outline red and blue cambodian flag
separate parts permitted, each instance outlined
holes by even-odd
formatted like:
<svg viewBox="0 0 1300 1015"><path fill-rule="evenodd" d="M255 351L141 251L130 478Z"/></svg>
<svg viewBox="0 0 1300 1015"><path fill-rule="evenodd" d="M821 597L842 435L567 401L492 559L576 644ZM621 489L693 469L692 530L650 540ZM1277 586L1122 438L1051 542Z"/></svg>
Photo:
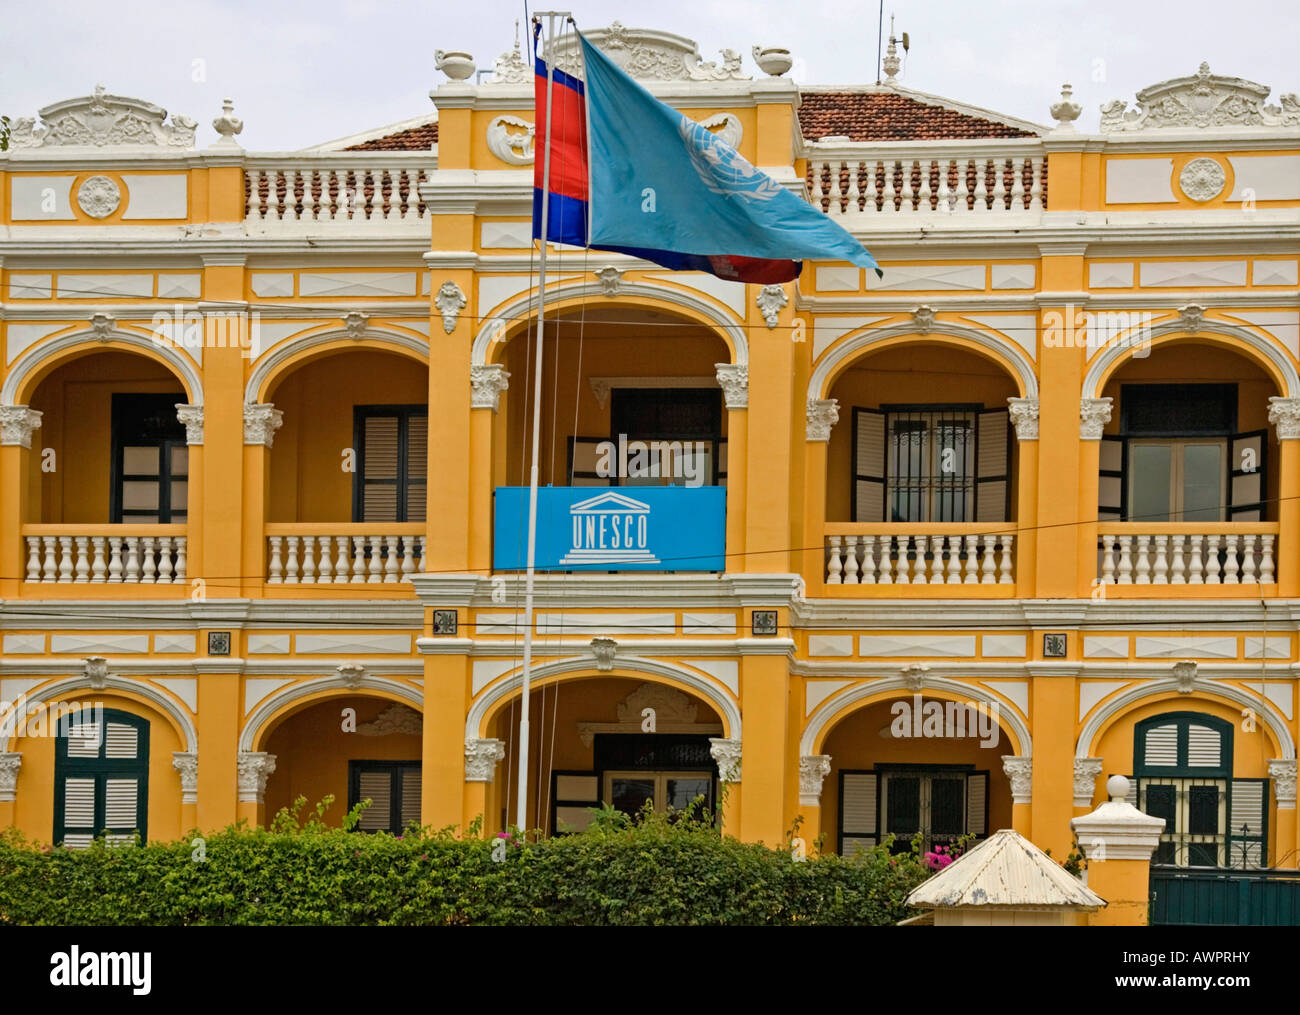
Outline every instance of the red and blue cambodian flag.
<svg viewBox="0 0 1300 1015"><path fill-rule="evenodd" d="M788 282L800 274L803 259L843 260L880 271L872 257L855 238L830 218L757 169L713 133L656 99L579 33L583 54L584 80L554 67L549 105L547 64L539 55L535 60L536 127L533 236L541 238L543 199L547 201L547 238L553 242L629 254L674 270L701 270L725 279L763 284ZM548 130L550 147L549 187L544 186Z"/></svg>

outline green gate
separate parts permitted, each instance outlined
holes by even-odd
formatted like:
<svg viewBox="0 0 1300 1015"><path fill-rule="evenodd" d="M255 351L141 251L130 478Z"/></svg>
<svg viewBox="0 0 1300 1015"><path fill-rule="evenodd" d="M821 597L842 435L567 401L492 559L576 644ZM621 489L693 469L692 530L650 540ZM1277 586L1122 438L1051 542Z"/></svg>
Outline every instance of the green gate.
<svg viewBox="0 0 1300 1015"><path fill-rule="evenodd" d="M1154 925L1177 926L1300 926L1300 870L1262 869L1258 870L1194 869L1153 865L1151 869L1151 894L1150 923Z"/></svg>

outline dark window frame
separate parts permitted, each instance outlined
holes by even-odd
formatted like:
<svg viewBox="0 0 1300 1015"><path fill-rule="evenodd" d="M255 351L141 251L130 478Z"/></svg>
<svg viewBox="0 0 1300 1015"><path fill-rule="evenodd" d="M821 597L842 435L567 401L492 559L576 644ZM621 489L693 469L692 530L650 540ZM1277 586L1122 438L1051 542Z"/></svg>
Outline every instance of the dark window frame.
<svg viewBox="0 0 1300 1015"><path fill-rule="evenodd" d="M390 806L389 825L387 829L363 829L358 826L353 831L368 833L387 831L394 835L402 835L405 827L402 823L401 803L402 799L402 784L406 773L413 770L422 773L422 763L421 759L409 760L348 760L348 802L347 807L349 812L361 801L360 788L360 777L363 771L369 772L380 771L387 772L390 777Z"/></svg>
<svg viewBox="0 0 1300 1015"><path fill-rule="evenodd" d="M67 716L59 717L55 744L53 842L61 845L68 832L65 824L66 782L68 778L95 778L94 837L106 835L106 782L109 777L131 777L137 779L137 828L141 842L147 842L148 824L148 790L150 755L150 723L147 718L121 710L104 708L102 714L99 750L97 758L68 757L70 721ZM105 757L108 742L107 727L110 722L131 726L137 731L137 753L134 759L111 759Z"/></svg>
<svg viewBox="0 0 1300 1015"><path fill-rule="evenodd" d="M158 514L158 524L182 524L188 520L188 509L173 511L171 505L171 483L183 477L172 475L172 451L176 446L188 449L185 428L176 415L175 405L186 403L187 397L183 392L173 393L113 393L110 414L110 523L115 524L133 524L130 515ZM123 483L135 480L157 481L159 485L158 510L153 512L136 509L126 511L123 506ZM160 457L160 468L157 475L125 474L125 449L129 447L157 446ZM128 417L135 416L134 423L138 427L145 418L157 412L159 408L170 410L169 428L173 436L129 438L127 432L133 422ZM187 467L184 479L189 480L188 453L187 449ZM147 404L151 406L147 412L139 408Z"/></svg>
<svg viewBox="0 0 1300 1015"><path fill-rule="evenodd" d="M413 417L429 418L428 404L405 404L391 405L354 405L353 446L356 451L356 470L353 475L352 502L352 522L364 522L365 485L393 485L397 492L395 500L397 518L391 520L394 524L407 522L409 494L411 484L409 474L409 420ZM373 417L396 417L398 421L397 476L392 480L365 480L365 420ZM429 481L426 468L426 505Z"/></svg>

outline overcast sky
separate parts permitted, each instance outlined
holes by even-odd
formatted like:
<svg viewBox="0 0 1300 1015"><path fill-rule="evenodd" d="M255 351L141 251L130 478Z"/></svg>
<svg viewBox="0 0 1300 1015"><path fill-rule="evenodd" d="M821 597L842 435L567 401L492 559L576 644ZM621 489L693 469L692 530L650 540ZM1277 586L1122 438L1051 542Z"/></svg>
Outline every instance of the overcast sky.
<svg viewBox="0 0 1300 1015"><path fill-rule="evenodd" d="M433 50L469 50L483 69L512 44L515 19L523 17L523 0L169 0L165 3L94 0L0 0L0 114L31 116L50 102L87 94L100 82L112 93L137 96L200 121L199 145L216 140L210 124L228 94L246 125L239 142L252 151L292 150L430 112L429 89L444 79L433 67ZM1084 109L1080 127L1095 131L1100 103L1113 97L1133 101L1134 91L1162 79L1193 73L1203 59L1214 71L1271 85L1277 94L1300 91L1300 4L1293 0L990 0L886 0L885 27L892 10L912 42L901 80L907 86L1045 124L1063 81L1070 81ZM620 19L626 26L658 28L695 39L709 61L725 46L744 53L746 73L758 74L750 56L751 45L784 45L796 56L795 80L810 84L872 83L876 77L877 2L848 0L665 0L636 4L606 0L572 0L579 27L596 28Z"/></svg>

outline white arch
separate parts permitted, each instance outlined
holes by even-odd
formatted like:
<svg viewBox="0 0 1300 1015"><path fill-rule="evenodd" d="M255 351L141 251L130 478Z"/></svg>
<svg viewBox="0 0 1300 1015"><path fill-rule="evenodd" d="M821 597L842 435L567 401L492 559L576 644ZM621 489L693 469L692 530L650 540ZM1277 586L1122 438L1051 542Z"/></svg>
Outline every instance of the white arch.
<svg viewBox="0 0 1300 1015"><path fill-rule="evenodd" d="M342 690L352 694L367 690L376 692L385 697L397 697L423 711L423 695L420 688L399 682L367 674L356 684L348 684L338 673L314 679L295 683L280 689L261 701L246 719L237 745L240 751L253 751L266 725L283 706L297 700L325 690Z"/></svg>
<svg viewBox="0 0 1300 1015"><path fill-rule="evenodd" d="M294 336L277 342L267 354L259 357L246 385L244 398L246 405L260 402L259 392L263 385L285 361L308 349L343 339L355 342L359 351L372 348L377 344L414 352L427 364L429 357L428 341L415 336L368 326L359 338L348 334L346 329L337 327L321 332Z"/></svg>
<svg viewBox="0 0 1300 1015"><path fill-rule="evenodd" d="M104 688L92 688L86 676L82 674L59 680L35 692L40 696L28 699L28 707L39 705L72 691L88 691L92 695L108 689L134 693L146 699L173 720L181 732L185 744L183 751L195 753L198 749L197 731L191 719L162 688L140 680L129 680L122 677L109 674Z"/></svg>
<svg viewBox="0 0 1300 1015"><path fill-rule="evenodd" d="M1284 397L1300 396L1300 373L1278 345L1250 329L1216 320L1203 318L1195 335L1188 334L1190 338L1209 333L1235 338L1252 348L1273 365L1283 380L1283 390L1279 393ZM1187 332L1187 326L1179 317L1152 326L1137 345L1122 340L1108 344L1093 361L1086 372L1082 387L1082 398L1099 397L1103 382L1112 365L1129 356L1148 341L1166 334Z"/></svg>
<svg viewBox="0 0 1300 1015"><path fill-rule="evenodd" d="M88 346L88 337L94 334L90 329L82 329L48 341L39 343L24 352L12 366L0 391L0 403L6 406L15 405L18 392L32 371L66 349ZM195 363L170 342L159 342L150 337L114 328L109 340L158 354L180 377L188 390L188 404L201 405L204 401L202 380ZM99 348L99 338L95 335L91 340L96 344L92 348Z"/></svg>
<svg viewBox="0 0 1300 1015"><path fill-rule="evenodd" d="M800 743L800 756L815 754L818 740L828 731L834 717L842 713L846 705L861 701L887 691L910 691L902 675L868 681L831 697L818 708L809 719ZM995 715L999 724L1012 732L1019 743L1018 756L1032 756L1032 742L1028 726L1018 713L1003 700L984 688L957 680L926 674L922 691L943 691L997 708Z"/></svg>
<svg viewBox="0 0 1300 1015"><path fill-rule="evenodd" d="M734 350L733 364L748 364L748 345L743 328L715 305L687 291L632 281L622 281L618 297L638 297L665 301L696 313L727 334ZM473 342L471 364L476 366L485 365L493 341L537 311L536 293L526 293L501 306L499 311L483 323ZM547 289L548 301L581 297L599 297L606 301L600 281L581 281Z"/></svg>
<svg viewBox="0 0 1300 1015"><path fill-rule="evenodd" d="M935 321L927 333L919 333L916 323L908 321L881 328L870 328L834 348L813 371L807 388L807 399L814 400L828 397L825 389L830 378L838 366L871 346L891 338L907 335L920 335L922 340L945 336L966 339L994 353L999 361L1010 367L1021 388L1020 397L1037 397L1038 387L1034 364L1020 346L991 332L946 321Z"/></svg>
<svg viewBox="0 0 1300 1015"><path fill-rule="evenodd" d="M1146 681L1126 690L1097 708L1081 729L1076 745L1076 757L1083 758L1095 756L1090 753L1093 742L1101 730L1110 720L1145 698L1179 693L1178 681L1171 677ZM1237 687L1217 681L1198 681L1194 691L1218 695L1255 712L1271 730L1280 748L1282 759L1296 759L1296 746L1285 721L1281 719L1263 699ZM1189 702L1185 695L1180 695L1180 704L1196 702L1194 695Z"/></svg>
<svg viewBox="0 0 1300 1015"><path fill-rule="evenodd" d="M620 657L614 660L615 670L607 675L616 678L627 672L643 673L672 680L689 687L717 709L723 718L726 735L731 739L741 739L741 713L738 705L718 684L702 675L675 664L638 657ZM467 717L465 738L474 739L482 737L482 724L495 705L522 687L522 671L517 671L509 678L491 686L472 704ZM553 675L595 669L595 661L591 656L568 658L534 668L531 679L535 681Z"/></svg>

